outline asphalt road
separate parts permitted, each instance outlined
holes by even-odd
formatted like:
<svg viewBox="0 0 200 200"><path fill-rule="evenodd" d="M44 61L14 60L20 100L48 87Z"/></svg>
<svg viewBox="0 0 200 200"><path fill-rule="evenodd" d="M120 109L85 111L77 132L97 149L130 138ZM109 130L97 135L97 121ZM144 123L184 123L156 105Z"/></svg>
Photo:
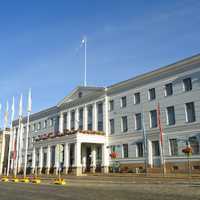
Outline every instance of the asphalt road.
<svg viewBox="0 0 200 200"><path fill-rule="evenodd" d="M82 183L71 183L65 186L47 185L49 184L42 185L38 185L19 183L6 183L0 182L0 200L126 200L189 200L200 200L200 184L195 183L193 184L107 184Z"/></svg>

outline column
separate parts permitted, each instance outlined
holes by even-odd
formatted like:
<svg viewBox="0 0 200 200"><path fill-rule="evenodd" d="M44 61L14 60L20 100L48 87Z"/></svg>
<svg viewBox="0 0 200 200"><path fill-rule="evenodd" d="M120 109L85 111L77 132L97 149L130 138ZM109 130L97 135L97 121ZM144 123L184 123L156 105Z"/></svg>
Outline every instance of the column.
<svg viewBox="0 0 200 200"><path fill-rule="evenodd" d="M97 131L97 105L95 102L93 105L93 130L96 131Z"/></svg>
<svg viewBox="0 0 200 200"><path fill-rule="evenodd" d="M46 174L48 175L50 171L51 163L51 147L52 146L48 145L47 150L47 157L46 170Z"/></svg>
<svg viewBox="0 0 200 200"><path fill-rule="evenodd" d="M83 130L88 130L88 112L87 107L85 104L83 111Z"/></svg>
<svg viewBox="0 0 200 200"><path fill-rule="evenodd" d="M96 171L96 146L94 145L92 145L92 153L91 151L92 157L92 172L95 173Z"/></svg>
<svg viewBox="0 0 200 200"><path fill-rule="evenodd" d="M75 152L74 150L75 154L75 171L77 176L80 176L82 173L81 158L81 143L80 142L76 142L74 146L75 146Z"/></svg>
<svg viewBox="0 0 200 200"><path fill-rule="evenodd" d="M69 144L67 143L65 143L64 148L64 173L67 174L68 174L69 162Z"/></svg>
<svg viewBox="0 0 200 200"><path fill-rule="evenodd" d="M108 108L108 103L107 88L105 90L106 93L105 98L105 116L104 120L105 120L104 122L105 126L105 130L104 130L106 135L105 142L102 146L102 164L104 173L108 173L109 163L109 156L108 141L109 127L108 123L109 123L108 111L109 113Z"/></svg>
<svg viewBox="0 0 200 200"><path fill-rule="evenodd" d="M59 119L59 133L63 133L64 117L63 113L61 113Z"/></svg>
<svg viewBox="0 0 200 200"><path fill-rule="evenodd" d="M108 173L109 161L109 150L106 144L102 144L102 165L103 171L104 173Z"/></svg>
<svg viewBox="0 0 200 200"><path fill-rule="evenodd" d="M148 167L152 168L153 164L152 148L152 143L149 139L147 142L147 148L148 162Z"/></svg>
<svg viewBox="0 0 200 200"><path fill-rule="evenodd" d="M107 137L109 134L109 123L108 125L109 121L108 112L109 114L108 105L108 98L107 94L106 95L105 98L105 120L104 118L105 122L104 120L105 124L104 122L105 126L105 130L104 130ZM107 93L107 89L106 87L106 94ZM108 142L107 140L106 142Z"/></svg>
<svg viewBox="0 0 200 200"><path fill-rule="evenodd" d="M35 147L33 147L32 156L32 174L36 173L35 172L36 160L36 156Z"/></svg>
<svg viewBox="0 0 200 200"><path fill-rule="evenodd" d="M76 131L79 127L79 111L77 107L75 110L75 129Z"/></svg>
<svg viewBox="0 0 200 200"><path fill-rule="evenodd" d="M71 111L68 111L67 116L67 129L70 130L71 128Z"/></svg>
<svg viewBox="0 0 200 200"><path fill-rule="evenodd" d="M43 173L42 172L43 164L43 147L41 146L39 150L39 174Z"/></svg>

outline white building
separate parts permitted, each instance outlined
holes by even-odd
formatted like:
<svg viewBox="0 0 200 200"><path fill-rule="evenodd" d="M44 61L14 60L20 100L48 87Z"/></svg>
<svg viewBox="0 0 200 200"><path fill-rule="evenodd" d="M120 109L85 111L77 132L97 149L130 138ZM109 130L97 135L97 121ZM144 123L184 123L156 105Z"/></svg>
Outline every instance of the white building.
<svg viewBox="0 0 200 200"><path fill-rule="evenodd" d="M33 172L37 170L40 173L57 173L59 168L65 173L74 173L77 175L90 172L108 172L109 168L114 163L110 156L110 152L114 151L118 154L114 162L118 161L121 171L134 171L139 167L142 171L145 167L145 161L147 162L147 166L150 171L158 171L161 165L159 136L160 134L157 121L157 114L156 110L159 102L161 113L161 122L163 129L163 148L167 172L178 171L184 171L187 160L186 156L182 153L182 149L186 147L186 143L192 147L193 153L191 157L192 169L196 171L200 170L200 156L199 152L200 136L200 54L159 69L113 85L105 88L101 87L85 87L79 86L56 105L56 106L31 115L30 120L29 146L28 155L28 169ZM25 141L26 123L26 117L23 120L23 136L22 145ZM144 153L144 125L147 139L147 154ZM19 171L23 169L24 155L23 147L19 167ZM14 121L14 134L19 134L18 121ZM142 116L144 116L144 124L142 121Z"/></svg>

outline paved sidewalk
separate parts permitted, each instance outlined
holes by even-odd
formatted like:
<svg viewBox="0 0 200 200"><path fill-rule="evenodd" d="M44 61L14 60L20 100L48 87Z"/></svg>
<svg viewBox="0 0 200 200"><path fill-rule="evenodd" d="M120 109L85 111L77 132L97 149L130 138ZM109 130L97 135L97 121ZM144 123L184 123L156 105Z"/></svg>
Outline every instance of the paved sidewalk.
<svg viewBox="0 0 200 200"><path fill-rule="evenodd" d="M77 176L68 175L62 176L67 182L74 183L81 183L83 184L87 182L88 183L92 184L99 183L104 184L102 183L111 184L136 184L134 183L141 184L194 184L200 184L200 177L198 176L191 177L185 176L175 176L177 177L171 176L164 176L166 177L160 176L143 176L139 176L135 175L127 176L128 175L123 176L123 173L121 176L117 175L110 174L108 175L93 175L89 174L91 175ZM53 175L49 176L46 176L44 175L40 177L43 183L53 183L53 181L58 177Z"/></svg>

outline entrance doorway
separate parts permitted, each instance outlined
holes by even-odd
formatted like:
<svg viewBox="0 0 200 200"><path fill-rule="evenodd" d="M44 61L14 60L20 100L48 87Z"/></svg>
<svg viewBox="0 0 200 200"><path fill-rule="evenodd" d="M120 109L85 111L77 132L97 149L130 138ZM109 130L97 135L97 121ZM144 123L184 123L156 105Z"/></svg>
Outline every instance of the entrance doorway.
<svg viewBox="0 0 200 200"><path fill-rule="evenodd" d="M91 160L91 147L89 146L87 147L86 148L86 172L90 172Z"/></svg>

